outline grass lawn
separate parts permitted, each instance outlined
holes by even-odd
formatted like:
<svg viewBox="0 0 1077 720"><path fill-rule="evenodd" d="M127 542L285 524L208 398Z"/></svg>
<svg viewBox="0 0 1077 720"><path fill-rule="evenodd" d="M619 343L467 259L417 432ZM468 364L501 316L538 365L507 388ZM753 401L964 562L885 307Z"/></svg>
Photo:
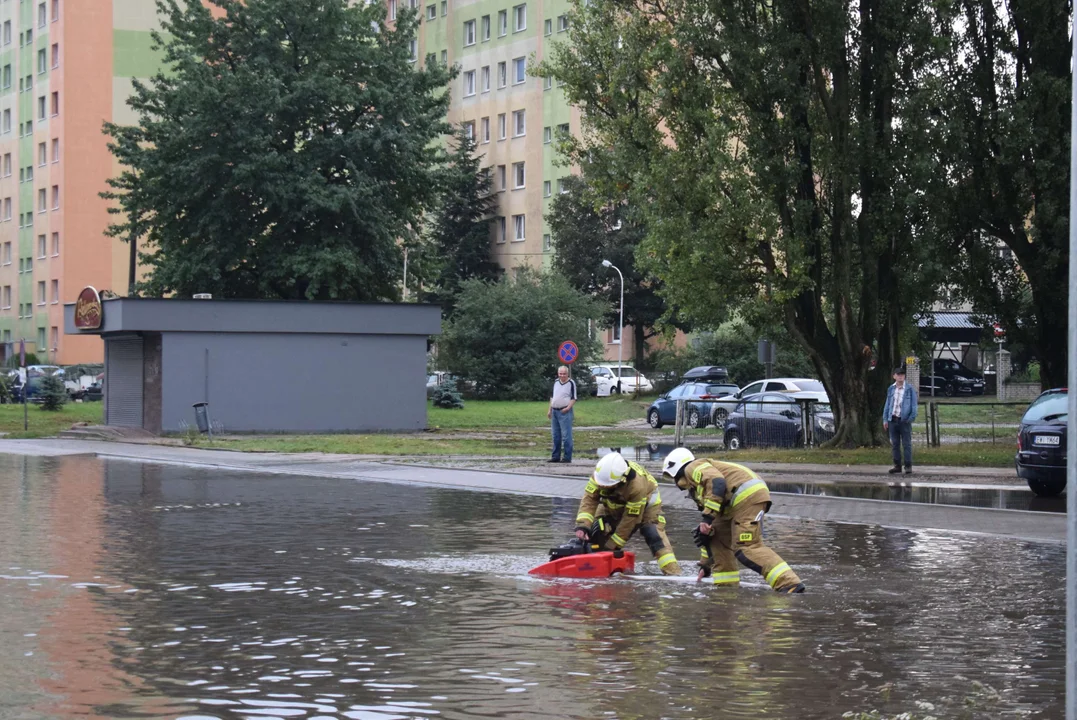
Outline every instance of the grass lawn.
<svg viewBox="0 0 1077 720"><path fill-rule="evenodd" d="M733 461L756 462L807 463L850 465L890 465L890 450L887 446L876 448L837 449L743 449L735 453L717 452L719 457ZM969 467L989 467L1012 468L1016 451L1015 444L963 443L936 447L914 446L913 455L914 465L935 465Z"/></svg>
<svg viewBox="0 0 1077 720"><path fill-rule="evenodd" d="M88 403L68 403L58 412L45 412L37 405L29 404L26 409L29 427L25 432L23 428L23 405L7 404L0 405L0 432L6 433L8 438L35 438L55 435L61 431L69 429L76 422L86 422L92 424L101 424L103 420L103 402L92 402Z"/></svg>
<svg viewBox="0 0 1077 720"><path fill-rule="evenodd" d="M450 410L428 406L428 423L430 427L451 430L487 428L497 429L549 427L549 421L546 416L549 405L548 401L495 401L467 400L463 409ZM615 396L606 398L588 398L579 400L574 407L574 427L598 426L608 427L625 420L643 420L652 399L645 397L635 401L629 396Z"/></svg>
<svg viewBox="0 0 1077 720"><path fill-rule="evenodd" d="M955 402L952 400L940 401L938 411L940 424L952 423L956 424L977 423L990 424L993 418L996 423L1019 423L1030 403L1002 404L980 401ZM926 415L926 406L921 406L917 423L922 423Z"/></svg>

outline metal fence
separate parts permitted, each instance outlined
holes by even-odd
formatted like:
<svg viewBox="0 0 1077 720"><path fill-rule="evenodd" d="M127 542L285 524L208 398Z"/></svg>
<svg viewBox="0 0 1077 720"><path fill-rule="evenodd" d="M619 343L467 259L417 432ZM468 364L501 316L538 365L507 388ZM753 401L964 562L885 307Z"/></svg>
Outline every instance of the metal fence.
<svg viewBox="0 0 1077 720"><path fill-rule="evenodd" d="M836 431L834 414L829 404L811 400L777 400L759 396L745 400L678 400L674 442L678 444L719 445L731 450L750 447L802 448L819 446L832 438ZM914 444L934 446L968 443L1015 444L1020 420L1028 406L1027 402L977 402L929 401L920 404L912 435Z"/></svg>

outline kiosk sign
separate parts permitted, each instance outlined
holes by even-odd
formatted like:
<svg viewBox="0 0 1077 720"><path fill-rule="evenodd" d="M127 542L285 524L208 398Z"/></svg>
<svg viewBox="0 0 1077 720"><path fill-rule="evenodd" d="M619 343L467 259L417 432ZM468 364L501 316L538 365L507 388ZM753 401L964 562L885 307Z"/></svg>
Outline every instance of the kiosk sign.
<svg viewBox="0 0 1077 720"><path fill-rule="evenodd" d="M103 309L100 297L96 289L91 286L87 286L81 292L76 300L74 312L74 326L79 330L95 330L101 327L103 316Z"/></svg>

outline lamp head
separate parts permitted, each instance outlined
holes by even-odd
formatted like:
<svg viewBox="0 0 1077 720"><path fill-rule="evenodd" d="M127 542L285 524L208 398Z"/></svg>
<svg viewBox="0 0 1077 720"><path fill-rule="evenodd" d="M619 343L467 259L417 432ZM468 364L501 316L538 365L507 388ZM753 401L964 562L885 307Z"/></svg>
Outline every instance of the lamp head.
<svg viewBox="0 0 1077 720"><path fill-rule="evenodd" d="M612 263L608 260L603 259L601 264L605 267L610 268L608 267L612 267Z"/></svg>

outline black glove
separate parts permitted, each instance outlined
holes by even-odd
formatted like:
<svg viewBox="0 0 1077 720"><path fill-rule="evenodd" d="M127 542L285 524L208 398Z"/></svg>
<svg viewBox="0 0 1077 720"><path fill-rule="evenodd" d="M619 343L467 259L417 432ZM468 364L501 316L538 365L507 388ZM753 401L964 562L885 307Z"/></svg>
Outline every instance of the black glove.
<svg viewBox="0 0 1077 720"><path fill-rule="evenodd" d="M700 548L707 548L709 543L709 537L700 532L699 528L697 525L692 532L694 544Z"/></svg>
<svg viewBox="0 0 1077 720"><path fill-rule="evenodd" d="M585 535L586 539L590 540L591 532L591 528L587 526L578 526L575 530L576 532L583 531Z"/></svg>

